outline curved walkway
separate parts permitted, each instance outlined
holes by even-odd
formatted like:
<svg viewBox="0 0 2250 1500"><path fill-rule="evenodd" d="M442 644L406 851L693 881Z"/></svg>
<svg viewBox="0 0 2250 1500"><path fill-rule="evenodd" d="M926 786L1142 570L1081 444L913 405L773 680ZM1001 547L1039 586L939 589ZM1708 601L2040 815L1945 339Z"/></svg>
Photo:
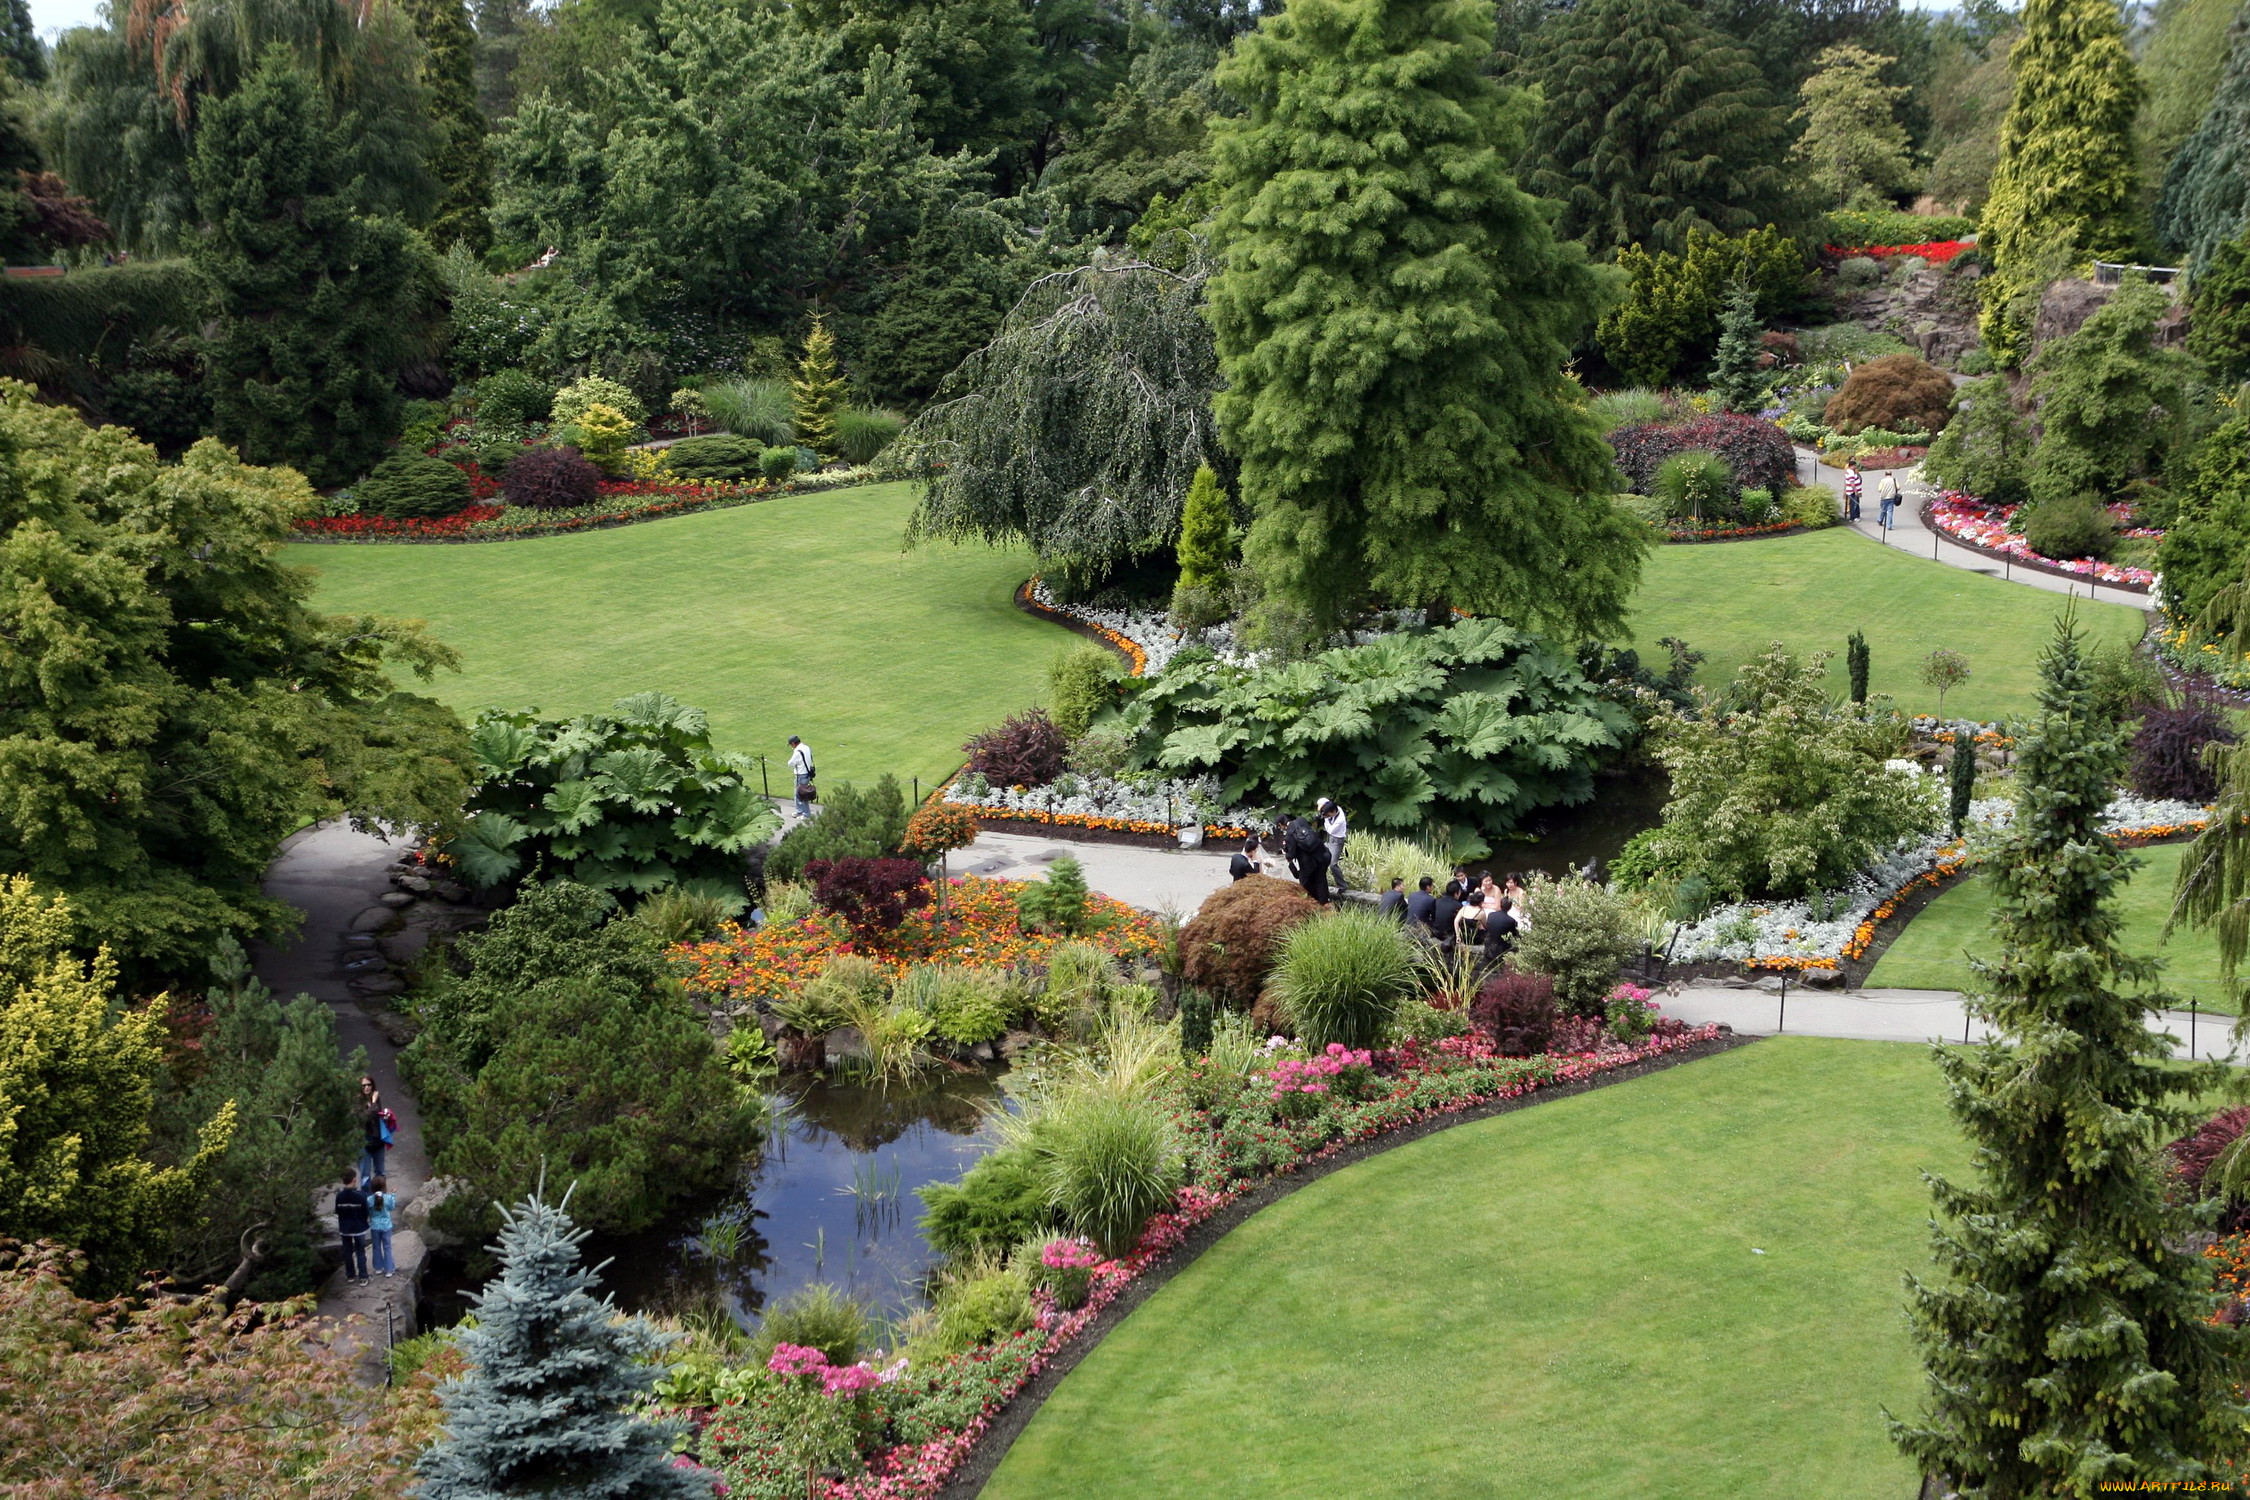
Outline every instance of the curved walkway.
<svg viewBox="0 0 2250 1500"><path fill-rule="evenodd" d="M2155 606L2146 593L2009 565L2006 561L1966 548L1924 526L1919 517L1920 502L1935 496L1935 488L1922 477L1918 468L1898 470L1902 499L1887 533L1875 523L1880 507L1875 494L1879 473L1866 473L1861 522L1849 523L1853 531L1878 543L1949 565L2050 592L2129 605L2147 611ZM1821 461L1814 450L1799 445L1796 450L1799 482L1825 484L1841 496L1844 471Z"/></svg>

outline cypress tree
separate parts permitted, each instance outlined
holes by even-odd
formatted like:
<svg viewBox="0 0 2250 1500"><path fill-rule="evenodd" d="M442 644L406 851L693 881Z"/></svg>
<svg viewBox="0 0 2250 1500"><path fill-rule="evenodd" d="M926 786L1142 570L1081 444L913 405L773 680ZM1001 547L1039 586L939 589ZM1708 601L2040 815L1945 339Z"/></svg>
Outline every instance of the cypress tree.
<svg viewBox="0 0 2250 1500"><path fill-rule="evenodd" d="M816 316L806 339L798 370L791 383L794 424L798 442L826 458L835 456L837 449L835 415L847 399L848 389L838 367L834 339L823 318Z"/></svg>
<svg viewBox="0 0 2250 1500"><path fill-rule="evenodd" d="M1541 623L1573 636L1611 634L1636 583L1648 531L1611 502L1611 461L1564 362L1597 309L1599 284L1580 247L1558 240L1542 207L1509 178L1528 103L1485 76L1495 26L1489 0L1301 0L1241 40L1218 74L1245 114L1212 125L1225 267L1210 282L1209 309L1225 384L1214 404L1253 519L1244 554L1270 593L1332 623L1375 594L1405 606L1449 602L1516 623Z"/></svg>
<svg viewBox="0 0 2250 1500"><path fill-rule="evenodd" d="M2200 123L2169 161L2156 211L2156 228L2165 244L2186 257L2192 274L2200 274L2221 245L2242 235L2250 226L2250 9L2245 9L2230 24L2228 57L2217 90Z"/></svg>
<svg viewBox="0 0 2250 1500"><path fill-rule="evenodd" d="M596 1274L580 1265L580 1245L586 1235L567 1215L567 1192L563 1204L547 1205L537 1193L505 1217L498 1248L502 1274L475 1297L478 1325L459 1336L470 1370L441 1388L447 1430L419 1460L423 1500L492 1500L508 1496L601 1496L616 1500L706 1499L714 1492L707 1471L674 1465L670 1451L680 1425L639 1420L628 1412L663 1372L660 1365L641 1362L670 1341L642 1318L621 1318L608 1296L595 1297Z"/></svg>
<svg viewBox="0 0 2250 1500"><path fill-rule="evenodd" d="M441 196L424 229L431 243L441 250L458 241L481 255L493 242L488 213L491 201L492 162L487 144L488 122L478 103L476 68L476 35L464 0L406 0L405 8L423 45L422 79L427 92L434 139L428 167L441 185Z"/></svg>
<svg viewBox="0 0 2250 1500"><path fill-rule="evenodd" d="M1949 771L1949 822L1954 837L1960 837L1970 810L1977 767L1973 728L1964 723L1956 729Z"/></svg>
<svg viewBox="0 0 2250 1500"><path fill-rule="evenodd" d="M1197 468L1183 505L1180 536L1175 548L1181 586L1208 587L1223 583L1231 557L1232 523L1226 495L1214 470L1206 464Z"/></svg>
<svg viewBox="0 0 2250 1500"><path fill-rule="evenodd" d="M1942 1219L1932 1233L1941 1279L1910 1278L1910 1318L1929 1376L1929 1408L1918 1420L1892 1423L1894 1438L1911 1457L1966 1496L2092 1495L2105 1480L2193 1479L2211 1474L2213 1459L2238 1450L2246 1412L2235 1392L2249 1370L2242 1333L2207 1321L2216 1301L2202 1260L2171 1247L2189 1219L2167 1201L2157 1150L2194 1118L2181 1104L2216 1084L2224 1065L2179 1069L2143 1022L2144 1002L2121 992L2153 978L2157 965L2122 952L2116 898L2136 863L2099 826L2125 762L2125 736L2101 714L2075 625L2066 618L2043 657L2039 719L2021 742L2018 815L1994 863L1996 960L1974 962L1985 989L1968 1004L1996 1035L1978 1047L1937 1049L1953 1112L1974 1145L1975 1184L1930 1179Z"/></svg>
<svg viewBox="0 0 2250 1500"><path fill-rule="evenodd" d="M1767 387L1758 364L1763 352L1755 293L1746 280L1738 280L1730 287L1720 321L1720 332L1712 383L1730 411L1755 411Z"/></svg>
<svg viewBox="0 0 2250 1500"><path fill-rule="evenodd" d="M1870 651L1863 632L1855 630L1849 637L1847 643L1847 668L1850 698L1853 703L1864 705L1867 700L1869 688Z"/></svg>
<svg viewBox="0 0 2250 1500"><path fill-rule="evenodd" d="M1695 226L1731 235L1773 222L1792 228L1803 215L1784 167L1789 142L1788 113L1770 96L1753 53L1704 21L1687 0L1594 0L1550 19L1535 33L1525 69L1543 96L1522 165L1525 188L1562 205L1556 232L1603 256L1627 245L1678 252Z"/></svg>
<svg viewBox="0 0 2250 1500"><path fill-rule="evenodd" d="M276 47L239 91L207 104L199 120L191 174L205 231L194 243L193 260L212 288L218 333L206 344L215 431L253 464L294 464L317 484L346 483L372 464L398 429L400 399L396 386L428 281L427 254L399 220L354 211L343 143L316 82Z"/></svg>
<svg viewBox="0 0 2250 1500"><path fill-rule="evenodd" d="M1980 220L1980 245L1994 269L1980 284L1982 338L1996 360L2012 368L2027 354L2037 295L2044 282L2091 259L2133 260L2140 179L2131 133L2143 92L2115 0L2027 0L2022 13L2023 31L2011 54L2016 89L1999 137L1999 158Z"/></svg>

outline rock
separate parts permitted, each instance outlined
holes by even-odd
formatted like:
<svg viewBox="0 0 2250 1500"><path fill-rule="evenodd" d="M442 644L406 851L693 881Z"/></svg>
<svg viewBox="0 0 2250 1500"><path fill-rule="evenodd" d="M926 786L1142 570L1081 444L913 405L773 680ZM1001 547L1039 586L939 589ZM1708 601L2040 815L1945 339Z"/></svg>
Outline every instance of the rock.
<svg viewBox="0 0 2250 1500"><path fill-rule="evenodd" d="M388 996L403 993L407 987L405 981L395 974L383 972L355 978L349 982L354 994L365 996Z"/></svg>
<svg viewBox="0 0 2250 1500"><path fill-rule="evenodd" d="M987 1041L979 1043L969 1049L969 1055L977 1061L990 1063L998 1060L998 1055L992 1042Z"/></svg>
<svg viewBox="0 0 2250 1500"><path fill-rule="evenodd" d="M432 888L432 882L426 877L416 874L401 874L393 877L394 882L401 890L418 895L427 894Z"/></svg>
<svg viewBox="0 0 2250 1500"><path fill-rule="evenodd" d="M397 1229L420 1234L425 1248L443 1248L458 1242L454 1237L432 1227L430 1221L431 1213L457 1189L457 1180L449 1177L434 1177L423 1183L400 1207L396 1216Z"/></svg>
<svg viewBox="0 0 2250 1500"><path fill-rule="evenodd" d="M383 893L378 899L384 905L394 909L401 909L411 905L418 899L415 895L402 890Z"/></svg>
<svg viewBox="0 0 2250 1500"><path fill-rule="evenodd" d="M433 879L429 885L429 893L440 900L452 903L465 903L471 898L466 887L449 879Z"/></svg>
<svg viewBox="0 0 2250 1500"><path fill-rule="evenodd" d="M375 935L368 932L350 932L343 936L342 941L347 948L363 948L373 945L376 941Z"/></svg>
<svg viewBox="0 0 2250 1500"><path fill-rule="evenodd" d="M388 928L397 918L397 914L387 906L371 906L356 916L351 923L351 930L357 932L372 933Z"/></svg>
<svg viewBox="0 0 2250 1500"><path fill-rule="evenodd" d="M1721 982L1723 987L1737 990L1760 988L1759 984L1741 976L1727 976Z"/></svg>
<svg viewBox="0 0 2250 1500"><path fill-rule="evenodd" d="M1781 976L1775 975L1765 975L1758 979L1754 987L1768 993L1778 993L1782 990L1784 982Z"/></svg>
<svg viewBox="0 0 2250 1500"><path fill-rule="evenodd" d="M1834 990L1844 988L1845 977L1840 969L1815 969L1805 970L1802 977L1804 983L1809 987Z"/></svg>
<svg viewBox="0 0 2250 1500"><path fill-rule="evenodd" d="M1025 1031L1010 1031L1002 1038L999 1044L1000 1055L1004 1058L1012 1060L1024 1049L1037 1043L1040 1039L1036 1034Z"/></svg>
<svg viewBox="0 0 2250 1500"><path fill-rule="evenodd" d="M394 1046L405 1047L419 1035L419 1025L412 1017L395 1010L362 1007L371 1022Z"/></svg>

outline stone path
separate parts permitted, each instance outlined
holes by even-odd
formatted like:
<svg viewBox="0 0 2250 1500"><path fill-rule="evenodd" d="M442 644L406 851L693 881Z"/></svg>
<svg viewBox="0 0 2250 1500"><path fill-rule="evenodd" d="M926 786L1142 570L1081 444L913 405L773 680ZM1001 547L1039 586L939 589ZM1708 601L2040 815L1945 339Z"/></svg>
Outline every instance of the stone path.
<svg viewBox="0 0 2250 1500"><path fill-rule="evenodd" d="M1879 503L1876 493L1880 473L1865 473L1861 521L1851 526L1856 533L1906 553L2045 591L2129 605L2146 611L2155 607L2148 594L2011 565L1960 545L1924 526L1919 517L1919 505L1935 491L1916 469L1898 470L1902 499L1887 533L1878 525ZM1842 495L1843 470L1820 461L1814 449L1796 447L1799 482L1824 484Z"/></svg>
<svg viewBox="0 0 2250 1500"><path fill-rule="evenodd" d="M1057 838L1019 833L986 831L969 847L952 852L947 861L949 873L1019 880L1041 878L1054 861L1065 854L1078 858L1092 890L1147 910L1176 909L1183 917L1192 915L1208 895L1229 883L1228 851L1160 849Z"/></svg>

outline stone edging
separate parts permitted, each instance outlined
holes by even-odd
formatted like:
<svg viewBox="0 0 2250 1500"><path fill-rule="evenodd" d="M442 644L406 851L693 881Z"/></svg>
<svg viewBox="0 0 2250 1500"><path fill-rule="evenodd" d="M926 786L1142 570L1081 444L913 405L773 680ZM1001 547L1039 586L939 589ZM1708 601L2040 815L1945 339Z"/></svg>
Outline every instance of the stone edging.
<svg viewBox="0 0 2250 1500"><path fill-rule="evenodd" d="M1109 1305L988 1421L985 1432L936 1494L935 1500L971 1500L980 1494L1020 1434L1073 1368L1132 1312L1239 1225L1264 1208L1335 1171L1447 1129L1614 1084L1747 1045L1761 1038L1727 1033L1710 1041L1582 1079L1420 1120L1368 1141L1353 1144L1283 1176L1270 1177L1190 1230L1181 1244L1125 1287Z"/></svg>
<svg viewBox="0 0 2250 1500"><path fill-rule="evenodd" d="M2151 590L2145 585L2113 582L2070 571L2049 561L2029 559L2000 551L1968 540L1934 523L1934 500L1926 496L1920 503L1917 513L1925 529L1954 546L2012 567L2045 574L2074 582L2085 582L2092 588L2107 587L2122 592L2147 596Z"/></svg>

